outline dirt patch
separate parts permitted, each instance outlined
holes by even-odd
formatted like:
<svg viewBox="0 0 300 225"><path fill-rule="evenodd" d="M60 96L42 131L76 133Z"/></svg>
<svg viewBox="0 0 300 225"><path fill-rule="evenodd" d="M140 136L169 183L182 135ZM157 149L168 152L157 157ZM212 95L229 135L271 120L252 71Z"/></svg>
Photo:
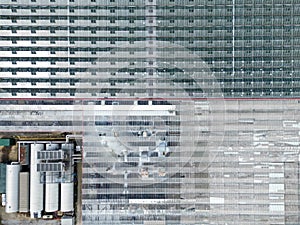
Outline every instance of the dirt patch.
<svg viewBox="0 0 300 225"><path fill-rule="evenodd" d="M18 150L17 145L13 145L15 146L1 146L0 149L0 163L5 163L14 162L18 161Z"/></svg>
<svg viewBox="0 0 300 225"><path fill-rule="evenodd" d="M5 163L9 162L9 157L10 147L2 146L0 148L0 161L1 163Z"/></svg>
<svg viewBox="0 0 300 225"><path fill-rule="evenodd" d="M9 152L9 156L8 154L9 161L15 162L18 161L18 150L17 145L13 145L15 146L11 146Z"/></svg>
<svg viewBox="0 0 300 225"><path fill-rule="evenodd" d="M24 220L28 221L29 220L33 220L30 217L25 214L15 213L5 213L5 207L0 207L0 219L3 220L19 220L24 221Z"/></svg>

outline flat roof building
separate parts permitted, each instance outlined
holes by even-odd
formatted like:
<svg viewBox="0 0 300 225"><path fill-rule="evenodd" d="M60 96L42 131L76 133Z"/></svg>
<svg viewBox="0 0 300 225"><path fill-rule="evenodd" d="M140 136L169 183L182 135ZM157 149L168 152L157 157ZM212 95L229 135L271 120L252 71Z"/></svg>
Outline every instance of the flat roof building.
<svg viewBox="0 0 300 225"><path fill-rule="evenodd" d="M61 221L61 225L74 225L74 218L72 217L62 217Z"/></svg>
<svg viewBox="0 0 300 225"><path fill-rule="evenodd" d="M0 193L6 193L6 164L2 163L0 163Z"/></svg>
<svg viewBox="0 0 300 225"><path fill-rule="evenodd" d="M20 172L19 177L19 212L25 213L29 212L29 196L30 192L29 183L29 176L30 178L29 172Z"/></svg>
<svg viewBox="0 0 300 225"><path fill-rule="evenodd" d="M0 146L7 146L5 147L10 146L15 142L11 139L7 138L1 138L0 141Z"/></svg>

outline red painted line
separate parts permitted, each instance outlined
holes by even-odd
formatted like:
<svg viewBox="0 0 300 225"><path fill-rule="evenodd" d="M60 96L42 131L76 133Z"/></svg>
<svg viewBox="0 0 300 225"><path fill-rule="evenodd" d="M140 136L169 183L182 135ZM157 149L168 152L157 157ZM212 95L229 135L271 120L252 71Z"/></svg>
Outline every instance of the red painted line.
<svg viewBox="0 0 300 225"><path fill-rule="evenodd" d="M56 132L65 133L76 133L77 131L74 132L73 130L63 131L58 130L54 131L53 130L43 131L36 131L38 130L29 131L25 130L27 131L14 131L0 130L0 133L52 133ZM27 127L29 126L25 126L23 127ZM72 128L72 126L69 127Z"/></svg>
<svg viewBox="0 0 300 225"><path fill-rule="evenodd" d="M101 97L103 98L0 98L0 101L90 101L111 100L150 100L148 101L155 100L170 100L168 101L177 100L216 100L235 101L239 101L243 100L250 101L262 101L277 100L275 101L282 100L300 100L300 97L288 98L280 98L278 97L272 98L227 98L229 97L223 98L209 98L211 97L203 98L153 98L142 98L144 97L138 98L105 98Z"/></svg>

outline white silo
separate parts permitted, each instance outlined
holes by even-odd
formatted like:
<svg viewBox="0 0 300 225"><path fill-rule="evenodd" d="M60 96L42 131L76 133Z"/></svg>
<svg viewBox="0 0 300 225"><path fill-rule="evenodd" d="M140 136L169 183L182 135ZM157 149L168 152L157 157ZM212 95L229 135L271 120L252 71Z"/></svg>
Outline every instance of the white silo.
<svg viewBox="0 0 300 225"><path fill-rule="evenodd" d="M47 183L46 181L45 190L45 211L48 212L54 212L58 210L59 192L59 184L57 183Z"/></svg>
<svg viewBox="0 0 300 225"><path fill-rule="evenodd" d="M61 204L60 211L65 212L69 212L74 210L74 183L61 183Z"/></svg>
<svg viewBox="0 0 300 225"><path fill-rule="evenodd" d="M8 213L18 212L19 208L19 175L21 167L19 164L13 164L11 165L7 165L6 168L6 203L5 212Z"/></svg>

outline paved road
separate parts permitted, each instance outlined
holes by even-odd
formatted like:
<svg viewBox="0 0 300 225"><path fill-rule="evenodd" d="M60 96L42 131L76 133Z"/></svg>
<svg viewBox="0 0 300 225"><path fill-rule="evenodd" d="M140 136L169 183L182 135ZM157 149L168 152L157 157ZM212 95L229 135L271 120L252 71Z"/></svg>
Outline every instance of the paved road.
<svg viewBox="0 0 300 225"><path fill-rule="evenodd" d="M54 220L36 220L28 221L12 220L6 221L8 220L4 221L2 221L2 225L59 225L61 224L60 221Z"/></svg>

